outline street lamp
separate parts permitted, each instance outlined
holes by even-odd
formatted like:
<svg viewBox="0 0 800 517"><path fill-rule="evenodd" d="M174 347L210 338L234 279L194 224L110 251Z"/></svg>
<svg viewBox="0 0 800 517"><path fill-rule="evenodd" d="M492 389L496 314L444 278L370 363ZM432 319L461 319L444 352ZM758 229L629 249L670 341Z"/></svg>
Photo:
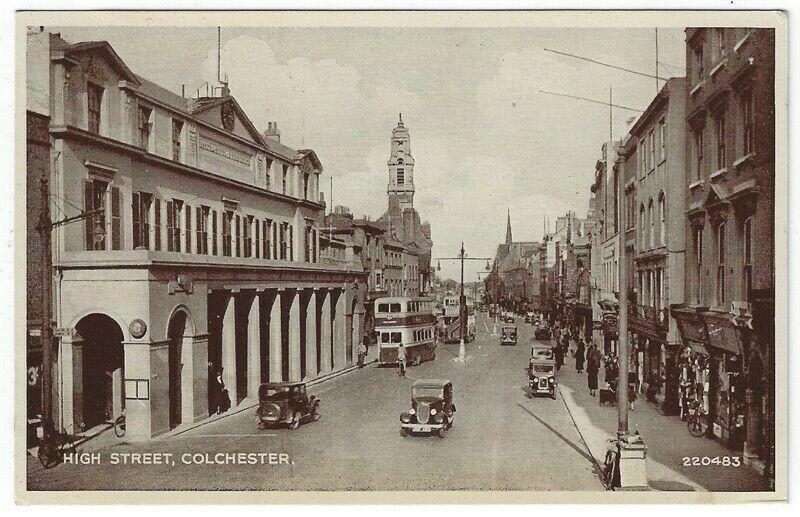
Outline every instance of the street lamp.
<svg viewBox="0 0 800 517"><path fill-rule="evenodd" d="M455 257L441 257L437 258L437 269L441 271L440 260L459 260L461 265L460 274L459 318L460 322L460 334L459 355L455 360L458 362L466 362L465 339L467 327L467 314L466 299L464 293L464 260L486 260L486 267L489 268L489 258L483 257L467 257L465 251L463 241L462 242L459 256Z"/></svg>

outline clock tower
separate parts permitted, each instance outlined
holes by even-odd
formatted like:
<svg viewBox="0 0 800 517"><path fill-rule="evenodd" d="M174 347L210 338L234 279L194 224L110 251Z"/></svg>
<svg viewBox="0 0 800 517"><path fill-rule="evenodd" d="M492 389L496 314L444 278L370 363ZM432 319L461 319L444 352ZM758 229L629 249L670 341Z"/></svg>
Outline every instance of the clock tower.
<svg viewBox="0 0 800 517"><path fill-rule="evenodd" d="M392 131L390 158L388 162L389 174L389 181L387 189L390 210L393 205L398 206L401 214L407 208L413 208L414 184L413 177L414 161L410 149L410 138L408 130L404 125L400 113L398 124Z"/></svg>

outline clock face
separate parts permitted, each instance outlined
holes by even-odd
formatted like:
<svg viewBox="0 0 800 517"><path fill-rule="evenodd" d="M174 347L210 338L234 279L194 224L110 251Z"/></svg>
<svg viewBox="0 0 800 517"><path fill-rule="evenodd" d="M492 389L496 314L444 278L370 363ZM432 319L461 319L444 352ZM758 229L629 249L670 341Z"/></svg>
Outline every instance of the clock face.
<svg viewBox="0 0 800 517"><path fill-rule="evenodd" d="M221 112L221 121L224 129L228 131L232 131L234 127L235 113L234 107L232 103L229 102L222 105Z"/></svg>

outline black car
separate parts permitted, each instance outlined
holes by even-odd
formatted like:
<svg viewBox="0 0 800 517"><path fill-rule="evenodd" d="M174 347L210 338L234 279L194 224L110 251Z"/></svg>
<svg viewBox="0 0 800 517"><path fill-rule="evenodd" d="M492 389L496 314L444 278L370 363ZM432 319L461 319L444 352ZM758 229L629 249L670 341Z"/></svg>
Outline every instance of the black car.
<svg viewBox="0 0 800 517"><path fill-rule="evenodd" d="M446 431L452 427L456 409L453 400L453 389L452 382L448 380L430 379L416 381L412 387L411 409L401 414L401 425L400 434L405 437L413 433L436 433L440 438L444 438Z"/></svg>
<svg viewBox="0 0 800 517"><path fill-rule="evenodd" d="M280 424L287 424L293 430L298 428L303 421L318 421L320 417L319 410L320 400L314 396L309 396L306 391L305 383L299 382L277 382L261 384L259 391L259 405L257 412L260 427L263 429Z"/></svg>

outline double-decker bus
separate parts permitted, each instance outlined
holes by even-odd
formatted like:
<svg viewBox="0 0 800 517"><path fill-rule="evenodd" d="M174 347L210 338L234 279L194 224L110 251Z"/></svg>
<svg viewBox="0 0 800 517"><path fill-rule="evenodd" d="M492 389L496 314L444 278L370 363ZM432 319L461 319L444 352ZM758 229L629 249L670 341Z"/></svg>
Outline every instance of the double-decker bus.
<svg viewBox="0 0 800 517"><path fill-rule="evenodd" d="M428 298L418 297L387 297L375 299L375 327L379 348L379 364L397 364L397 347L402 343L404 348L407 363L416 364L435 359L435 329L436 319L434 313L435 308L434 301Z"/></svg>
<svg viewBox="0 0 800 517"><path fill-rule="evenodd" d="M441 320L442 338L445 343L460 341L460 317L459 296L448 295L443 297L442 301ZM476 333L474 309L474 304L467 300L467 334L464 339L469 342L474 338Z"/></svg>

